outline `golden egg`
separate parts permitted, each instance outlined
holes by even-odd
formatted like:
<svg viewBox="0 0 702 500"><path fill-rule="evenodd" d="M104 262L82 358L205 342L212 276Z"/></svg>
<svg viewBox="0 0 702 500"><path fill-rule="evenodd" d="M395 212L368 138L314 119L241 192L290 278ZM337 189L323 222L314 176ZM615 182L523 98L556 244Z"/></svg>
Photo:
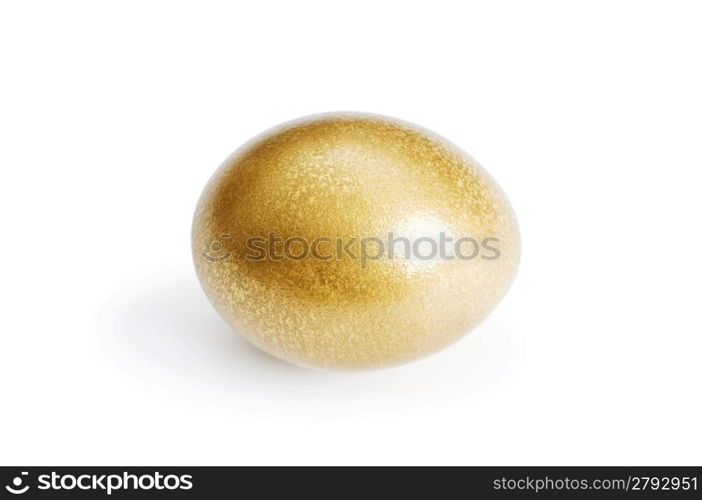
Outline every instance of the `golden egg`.
<svg viewBox="0 0 702 500"><path fill-rule="evenodd" d="M351 113L312 116L281 125L258 136L231 155L214 174L202 194L194 215L192 243L196 271L206 294L220 315L249 341L270 354L299 365L332 369L368 369L395 365L426 356L451 344L481 322L505 294L515 275L521 249L515 216L503 191L478 163L447 140L417 126L388 117Z"/></svg>

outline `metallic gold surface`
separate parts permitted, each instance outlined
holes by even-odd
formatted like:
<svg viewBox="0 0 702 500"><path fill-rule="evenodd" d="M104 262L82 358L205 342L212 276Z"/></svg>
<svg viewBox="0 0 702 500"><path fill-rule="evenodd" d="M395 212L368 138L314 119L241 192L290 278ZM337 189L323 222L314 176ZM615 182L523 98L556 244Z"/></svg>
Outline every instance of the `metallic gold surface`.
<svg viewBox="0 0 702 500"><path fill-rule="evenodd" d="M517 224L508 200L492 178L470 157L445 140L424 129L391 118L361 114L330 114L314 116L282 125L255 138L229 157L213 176L200 198L194 218L192 237L194 261L201 284L213 305L232 327L261 349L293 363L317 368L364 369L394 365L416 359L442 349L472 329L495 307L515 277L520 248ZM450 259L442 258L423 259L387 256L362 263L348 256L326 260L313 259L251 260L247 239L274 234L284 238L301 237L311 241L318 237L351 238L377 237L385 241L389 232L413 240L425 236L435 239L442 232L452 237L498 238L499 258ZM319 254L334 255L334 244L325 242L319 248Z"/></svg>

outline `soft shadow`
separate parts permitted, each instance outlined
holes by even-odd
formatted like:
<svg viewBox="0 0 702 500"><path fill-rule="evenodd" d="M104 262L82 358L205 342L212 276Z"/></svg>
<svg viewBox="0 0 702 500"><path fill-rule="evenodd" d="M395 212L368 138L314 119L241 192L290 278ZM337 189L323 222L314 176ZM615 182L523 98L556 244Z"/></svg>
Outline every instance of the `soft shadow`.
<svg viewBox="0 0 702 500"><path fill-rule="evenodd" d="M237 334L218 316L205 297L193 273L184 269L146 278L132 287L118 291L104 310L101 332L106 354L121 370L160 386L241 411L307 414L356 412L388 407L409 409L426 405L429 398L434 404L447 404L485 386L503 370L478 362L481 342L472 334L445 352L406 366L371 372L325 372L301 368L275 358L254 347ZM504 345L504 332L493 324L489 333Z"/></svg>
<svg viewBox="0 0 702 500"><path fill-rule="evenodd" d="M220 318L208 302L195 277L184 273L174 273L146 280L129 289L122 290L114 296L107 310L113 341L126 351L132 361L142 357L178 372L193 370L201 377L211 372L228 371L230 376L249 377L254 373L267 374L273 378L283 376L314 377L317 372L295 366L271 356L253 346L238 335Z"/></svg>

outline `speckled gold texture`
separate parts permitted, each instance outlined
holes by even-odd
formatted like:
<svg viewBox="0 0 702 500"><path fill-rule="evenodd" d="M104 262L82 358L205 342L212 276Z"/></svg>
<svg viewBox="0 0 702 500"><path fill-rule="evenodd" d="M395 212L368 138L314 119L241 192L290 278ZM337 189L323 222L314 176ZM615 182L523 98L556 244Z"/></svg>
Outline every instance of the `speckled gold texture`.
<svg viewBox="0 0 702 500"><path fill-rule="evenodd" d="M192 243L196 270L206 294L222 317L237 331L266 352L302 366L335 369L367 369L395 365L425 356L451 344L477 325L495 307L515 277L520 251L518 228L510 204L497 184L474 160L447 141L422 128L387 117L349 113L319 115L284 124L250 141L226 160L209 181L198 204L193 222ZM323 260L311 258L251 261L247 239L274 234L284 238L354 238L377 237L384 241L389 233L410 238L435 237L440 231L452 237L497 238L500 258L451 259L438 257L426 260L386 256L361 264L347 255ZM320 245L320 253L334 255L333 242Z"/></svg>

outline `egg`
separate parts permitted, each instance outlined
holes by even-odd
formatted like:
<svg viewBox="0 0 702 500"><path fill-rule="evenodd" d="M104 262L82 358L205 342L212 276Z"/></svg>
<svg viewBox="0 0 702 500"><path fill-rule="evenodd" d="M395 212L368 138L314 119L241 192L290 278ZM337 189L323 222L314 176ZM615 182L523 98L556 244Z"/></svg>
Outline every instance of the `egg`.
<svg viewBox="0 0 702 500"><path fill-rule="evenodd" d="M319 369L360 370L387 367L409 362L445 348L474 328L493 310L514 280L520 256L520 238L516 219L508 199L492 177L475 160L447 140L419 126L388 117L356 113L333 113L297 119L262 133L234 152L216 171L205 188L196 207L192 229L192 253L199 280L212 305L233 329L265 352L295 364Z"/></svg>

